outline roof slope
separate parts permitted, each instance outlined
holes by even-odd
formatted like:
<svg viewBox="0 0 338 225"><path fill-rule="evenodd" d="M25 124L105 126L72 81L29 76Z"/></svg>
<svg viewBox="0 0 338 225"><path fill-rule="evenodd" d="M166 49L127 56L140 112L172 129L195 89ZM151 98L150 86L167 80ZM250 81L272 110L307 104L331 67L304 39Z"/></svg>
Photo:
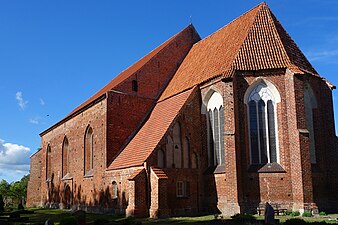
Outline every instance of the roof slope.
<svg viewBox="0 0 338 225"><path fill-rule="evenodd" d="M164 101L157 103L152 112L149 118L139 131L130 142L120 153L113 161L108 168L108 170L124 168L135 166L143 165L143 164L153 151L161 140L177 115L192 94L194 89L191 89L187 91L174 96Z"/></svg>
<svg viewBox="0 0 338 225"><path fill-rule="evenodd" d="M101 96L118 85L119 84L131 76L140 69L148 62L158 53L171 43L173 40L174 42L176 38L184 38L187 34L188 33L196 33L196 31L192 24L191 24L185 28L181 31L153 50L138 61L131 66L125 70L123 71L105 86L91 97L88 99L83 103L72 111L68 116L72 115L73 114L82 108L94 101Z"/></svg>
<svg viewBox="0 0 338 225"><path fill-rule="evenodd" d="M304 70L309 73L317 75L317 73L301 51L273 14L265 3L260 5L260 9L250 30L247 35L246 39L242 45L234 63L234 68L238 70L256 70L278 68L284 68Z"/></svg>
<svg viewBox="0 0 338 225"><path fill-rule="evenodd" d="M276 68L288 68L297 73L307 72L314 75L318 75L301 51L295 43L277 20L265 3L264 2L247 12L211 35L195 44L192 48L160 98L162 100L192 87L219 76L226 77L231 77L234 70L256 70Z"/></svg>

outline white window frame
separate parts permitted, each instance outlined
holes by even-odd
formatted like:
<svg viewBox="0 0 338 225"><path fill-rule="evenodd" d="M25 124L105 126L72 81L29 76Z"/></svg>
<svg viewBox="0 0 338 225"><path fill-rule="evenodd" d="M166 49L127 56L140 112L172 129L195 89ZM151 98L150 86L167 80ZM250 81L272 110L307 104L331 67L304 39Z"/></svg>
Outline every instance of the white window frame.
<svg viewBox="0 0 338 225"><path fill-rule="evenodd" d="M280 163L279 145L278 134L278 124L277 109L277 105L281 100L279 92L273 84L266 80L259 79L251 85L247 90L244 97L244 102L247 107L248 134L250 159L250 164L253 164L252 157L251 133L250 120L250 113L249 102L253 100L256 104L256 116L258 113L258 103L261 99L265 104L265 112L264 112L266 120L265 122L266 138L266 154L268 159L268 163L271 163L270 155L269 152L270 152L269 137L268 121L267 102L271 100L274 112L274 120L276 149L276 153L277 163ZM259 164L261 164L262 160L260 146L260 135L258 131L258 144ZM257 116L257 126L259 131L259 117Z"/></svg>

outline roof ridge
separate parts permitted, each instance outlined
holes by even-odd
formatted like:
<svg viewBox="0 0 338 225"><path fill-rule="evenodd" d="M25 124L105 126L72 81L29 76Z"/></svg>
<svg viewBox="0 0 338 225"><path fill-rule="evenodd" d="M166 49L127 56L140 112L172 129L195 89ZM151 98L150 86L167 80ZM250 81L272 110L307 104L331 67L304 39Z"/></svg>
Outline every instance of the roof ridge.
<svg viewBox="0 0 338 225"><path fill-rule="evenodd" d="M263 7L268 7L266 3L264 2L262 2L255 7L250 10L244 14L242 15L244 15L249 12L257 8L259 8L254 17L256 18L253 20L251 25L246 34L246 36L243 40L242 43L234 55L229 73L234 71L235 67L235 62L237 57L240 52L241 48L242 48L244 43L247 41L248 37L254 26L254 25L256 22L258 14L260 13ZM226 76L231 74L223 74L223 76ZM224 73L226 72L228 71L224 71Z"/></svg>

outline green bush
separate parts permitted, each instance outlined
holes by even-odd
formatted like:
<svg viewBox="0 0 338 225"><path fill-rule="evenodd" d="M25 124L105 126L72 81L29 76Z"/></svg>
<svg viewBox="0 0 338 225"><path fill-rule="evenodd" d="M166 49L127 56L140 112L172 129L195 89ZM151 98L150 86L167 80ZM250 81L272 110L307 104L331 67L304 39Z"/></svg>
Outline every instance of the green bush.
<svg viewBox="0 0 338 225"><path fill-rule="evenodd" d="M312 217L312 213L307 211L305 211L302 215L302 217Z"/></svg>
<svg viewBox="0 0 338 225"><path fill-rule="evenodd" d="M289 216L293 213L292 212L291 210L287 210L287 212L286 210L284 214L288 216Z"/></svg>
<svg viewBox="0 0 338 225"><path fill-rule="evenodd" d="M327 214L323 211L318 214L321 216L326 216Z"/></svg>
<svg viewBox="0 0 338 225"><path fill-rule="evenodd" d="M295 217L296 216L300 216L300 212L298 211L292 211L290 215L290 216Z"/></svg>
<svg viewBox="0 0 338 225"><path fill-rule="evenodd" d="M71 217L66 217L60 220L60 221L59 225L77 225L78 223L77 219L73 216L69 216Z"/></svg>
<svg viewBox="0 0 338 225"><path fill-rule="evenodd" d="M291 218L293 219L289 219L284 222L283 225L305 225L307 224L303 219L295 218Z"/></svg>

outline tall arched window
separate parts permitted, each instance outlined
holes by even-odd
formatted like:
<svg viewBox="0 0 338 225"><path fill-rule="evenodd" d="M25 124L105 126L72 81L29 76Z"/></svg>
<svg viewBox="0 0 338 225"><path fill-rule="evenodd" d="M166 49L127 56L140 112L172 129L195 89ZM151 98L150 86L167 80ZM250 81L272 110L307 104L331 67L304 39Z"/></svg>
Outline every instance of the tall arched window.
<svg viewBox="0 0 338 225"><path fill-rule="evenodd" d="M276 105L280 100L280 96L276 88L269 82L261 81L249 87L246 93L245 103L247 104L248 113L249 137L250 148L251 164L263 164L275 162L278 162L278 149L277 132Z"/></svg>
<svg viewBox="0 0 338 225"><path fill-rule="evenodd" d="M208 131L209 149L209 166L220 165L225 165L224 148L224 113L223 100L222 96L218 93L214 92L211 96L207 104L207 108L208 114L207 113L208 123L208 127L209 133Z"/></svg>
<svg viewBox="0 0 338 225"><path fill-rule="evenodd" d="M52 174L51 169L51 149L50 145L47 146L46 157L46 180L52 179L51 178Z"/></svg>
<svg viewBox="0 0 338 225"><path fill-rule="evenodd" d="M184 138L183 151L183 167L185 168L189 168L190 160L190 142L188 138L186 137Z"/></svg>
<svg viewBox="0 0 338 225"><path fill-rule="evenodd" d="M174 163L173 158L174 153L173 150L173 143L172 138L168 135L166 139L166 167L168 168L172 168Z"/></svg>
<svg viewBox="0 0 338 225"><path fill-rule="evenodd" d="M158 167L160 168L164 168L165 164L165 159L163 150L159 149L158 152Z"/></svg>
<svg viewBox="0 0 338 225"><path fill-rule="evenodd" d="M118 198L118 186L116 182L114 180L112 183L112 198L114 199Z"/></svg>
<svg viewBox="0 0 338 225"><path fill-rule="evenodd" d="M64 139L62 147L62 175L63 177L67 174L69 173L69 143L67 137L64 137Z"/></svg>
<svg viewBox="0 0 338 225"><path fill-rule="evenodd" d="M181 135L181 128L179 123L178 122L174 124L173 130L174 154L174 160L175 168L181 168L182 166L182 152Z"/></svg>
<svg viewBox="0 0 338 225"><path fill-rule="evenodd" d="M94 151L93 147L94 143L93 138L93 131L91 127L89 126L86 130L85 134L84 153L84 159L85 169L85 175L92 175L93 165Z"/></svg>
<svg viewBox="0 0 338 225"><path fill-rule="evenodd" d="M304 103L305 107L306 125L309 132L310 146L310 160L312 164L315 164L316 162L315 140L314 130L313 117L313 109L317 107L317 103L316 98L311 87L308 83L306 83L304 89Z"/></svg>

